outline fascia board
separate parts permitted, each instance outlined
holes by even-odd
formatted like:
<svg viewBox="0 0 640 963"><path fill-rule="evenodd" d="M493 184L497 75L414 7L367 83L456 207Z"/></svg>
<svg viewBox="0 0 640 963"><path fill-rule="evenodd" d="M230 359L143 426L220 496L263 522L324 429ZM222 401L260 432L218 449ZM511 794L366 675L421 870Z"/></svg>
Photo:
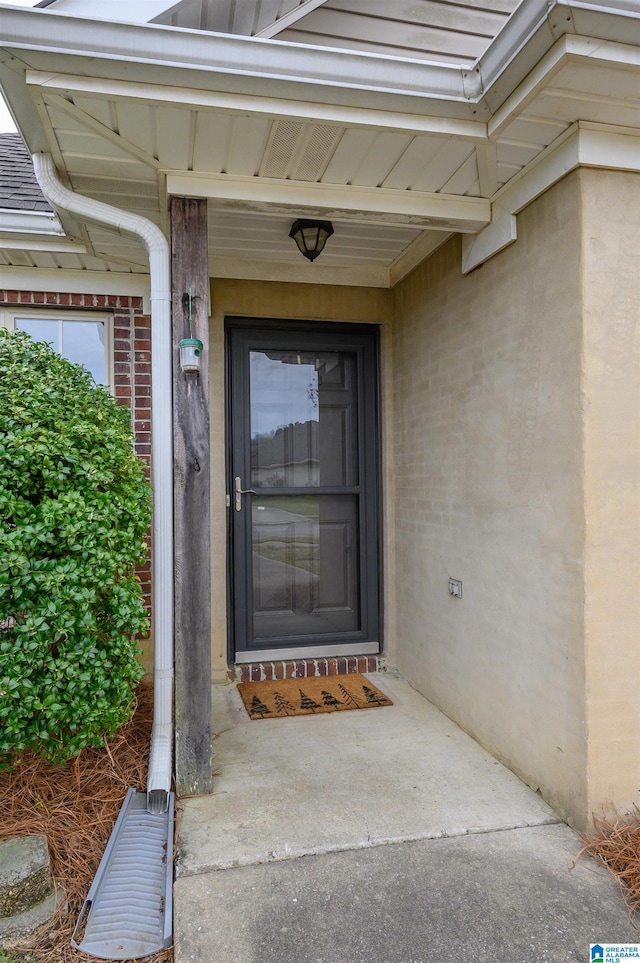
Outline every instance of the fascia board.
<svg viewBox="0 0 640 963"><path fill-rule="evenodd" d="M6 208L0 208L0 232L7 232L11 234L28 234L58 236L65 236L56 214L39 211L18 210Z"/></svg>
<svg viewBox="0 0 640 963"><path fill-rule="evenodd" d="M547 0L528 0L521 2L504 26L476 63L472 71L465 73L465 84L469 94L477 98L489 95L493 86L497 84L502 75L515 61L519 62L526 58L526 66L519 67L522 73L518 83L539 60L553 43L553 38L547 21L548 9ZM503 83L502 86L505 97L514 87Z"/></svg>
<svg viewBox="0 0 640 963"><path fill-rule="evenodd" d="M17 69L13 58L0 48L0 94L4 94L4 98L8 106L17 129L22 131L31 152L48 150L49 146L36 108L24 81L23 73Z"/></svg>
<svg viewBox="0 0 640 963"><path fill-rule="evenodd" d="M592 36L602 40L607 40L619 43L629 43L633 41L634 33L637 42L640 31L640 11L637 0L615 0L615 6L600 2L596 3L589 0L568 0L566 5L570 12L576 34L588 37ZM611 6L615 8L616 16L611 16Z"/></svg>
<svg viewBox="0 0 640 963"><path fill-rule="evenodd" d="M465 73L465 85L470 94L483 99L492 115L562 37L569 44L572 35L630 45L640 45L640 15L637 0L601 0L597 3L590 0L551 0L526 0L517 9L478 61L471 75Z"/></svg>
<svg viewBox="0 0 640 963"><path fill-rule="evenodd" d="M302 88L320 85L326 96L326 89L360 91L367 95L391 94L395 96L466 102L461 69L456 65L437 64L366 53L183 29L154 24L129 24L90 20L53 12L1 6L0 46L15 50L38 51L114 61L121 67L122 63L181 68L186 71L201 71L224 78L245 78L255 84L255 90L265 92L264 83L282 82Z"/></svg>
<svg viewBox="0 0 640 963"><path fill-rule="evenodd" d="M384 266L337 266L305 261L270 261L211 255L208 260L210 277L214 279L218 278L299 283L317 283L347 286L390 288L390 275L389 268Z"/></svg>
<svg viewBox="0 0 640 963"><path fill-rule="evenodd" d="M357 127L421 135L432 134L484 143L488 139L486 122L462 118L438 117L361 107L314 103L306 101L198 89L113 79L90 77L28 69L26 73L27 85L44 93L79 93L91 96L114 98L157 105L180 106L198 110L208 109L241 114L260 114L271 118L337 124L352 128Z"/></svg>
<svg viewBox="0 0 640 963"><path fill-rule="evenodd" d="M69 293L113 294L136 296L144 299L144 311L149 312L149 275L141 274L122 273L114 271L106 272L94 270L70 270L58 268L3 266L3 285L10 289ZM40 310L47 305L30 305Z"/></svg>
<svg viewBox="0 0 640 963"><path fill-rule="evenodd" d="M79 242L44 236L17 234L5 234L0 219L0 249L9 250L16 250L30 252L69 253L80 255L85 255L89 253L85 245Z"/></svg>
<svg viewBox="0 0 640 963"><path fill-rule="evenodd" d="M517 239L516 215L569 173L581 167L640 172L640 134L636 131L591 124L577 123L567 130L530 165L499 191L492 200L492 223L474 237L463 237L463 273L469 272Z"/></svg>
<svg viewBox="0 0 640 963"><path fill-rule="evenodd" d="M172 195L215 199L231 209L235 206L249 203L257 210L263 204L273 212L280 204L288 213L293 207L312 216L320 216L333 220L356 216L369 222L386 224L395 223L430 229L474 233L488 226L491 218L491 206L488 200L481 198L414 191L402 191L394 190L291 181L281 182L258 177L203 174L194 172L166 171L167 194Z"/></svg>

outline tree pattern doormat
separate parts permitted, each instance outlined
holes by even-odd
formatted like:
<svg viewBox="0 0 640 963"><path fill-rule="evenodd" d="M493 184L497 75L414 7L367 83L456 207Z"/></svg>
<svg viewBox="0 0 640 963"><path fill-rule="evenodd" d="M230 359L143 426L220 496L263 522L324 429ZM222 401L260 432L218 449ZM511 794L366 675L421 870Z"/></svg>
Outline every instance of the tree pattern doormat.
<svg viewBox="0 0 640 963"><path fill-rule="evenodd" d="M265 719L308 714L316 714L346 710L380 707L392 705L392 701L368 679L360 673L319 677L240 683L237 687L251 720Z"/></svg>

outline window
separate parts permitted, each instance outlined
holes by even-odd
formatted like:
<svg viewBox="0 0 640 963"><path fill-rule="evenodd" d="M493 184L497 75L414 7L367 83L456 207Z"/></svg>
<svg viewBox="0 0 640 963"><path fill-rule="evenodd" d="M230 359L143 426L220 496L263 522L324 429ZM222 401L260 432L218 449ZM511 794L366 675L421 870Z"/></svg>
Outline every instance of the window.
<svg viewBox="0 0 640 963"><path fill-rule="evenodd" d="M49 343L60 354L71 362L83 365L93 376L97 383L111 388L112 382L112 321L109 316L92 314L55 313L24 309L19 311L8 309L0 312L0 325L13 330L21 330L26 332L36 340Z"/></svg>

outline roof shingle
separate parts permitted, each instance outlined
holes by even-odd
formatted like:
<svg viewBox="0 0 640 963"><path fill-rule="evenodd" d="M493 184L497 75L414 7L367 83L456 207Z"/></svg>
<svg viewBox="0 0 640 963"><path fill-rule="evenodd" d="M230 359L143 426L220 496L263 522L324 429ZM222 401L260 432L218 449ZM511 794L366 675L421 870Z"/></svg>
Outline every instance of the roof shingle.
<svg viewBox="0 0 640 963"><path fill-rule="evenodd" d="M20 133L0 133L0 208L7 210L40 211L51 212L51 207L41 192L35 176L31 159Z"/></svg>

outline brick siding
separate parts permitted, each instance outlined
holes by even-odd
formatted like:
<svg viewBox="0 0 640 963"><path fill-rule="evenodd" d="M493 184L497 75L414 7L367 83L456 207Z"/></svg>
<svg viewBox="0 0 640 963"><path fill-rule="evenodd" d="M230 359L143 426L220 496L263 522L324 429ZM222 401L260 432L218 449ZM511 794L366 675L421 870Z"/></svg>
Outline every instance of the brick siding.
<svg viewBox="0 0 640 963"><path fill-rule="evenodd" d="M336 657L287 661L259 662L248 664L239 664L228 666L228 679L232 682L245 682L283 679L319 677L353 673L368 673L386 671L386 661L380 656L352 656L348 657Z"/></svg>

